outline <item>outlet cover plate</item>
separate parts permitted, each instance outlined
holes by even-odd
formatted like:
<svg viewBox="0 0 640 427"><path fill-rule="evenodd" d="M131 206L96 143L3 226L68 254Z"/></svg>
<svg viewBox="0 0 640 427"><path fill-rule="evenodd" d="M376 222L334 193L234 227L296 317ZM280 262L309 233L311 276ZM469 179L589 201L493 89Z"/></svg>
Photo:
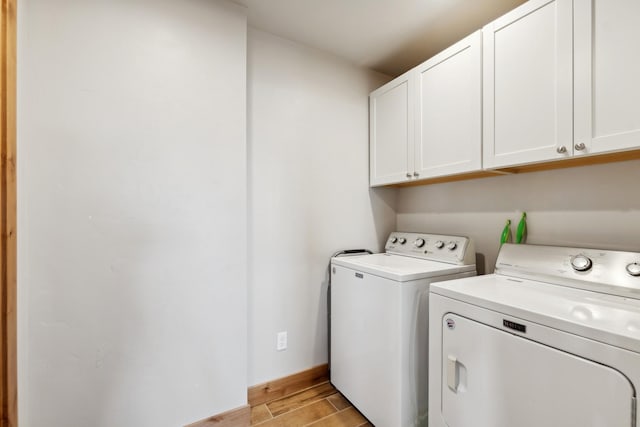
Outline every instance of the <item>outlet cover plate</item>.
<svg viewBox="0 0 640 427"><path fill-rule="evenodd" d="M287 331L277 332L277 342L276 347L277 351L282 351L287 349Z"/></svg>

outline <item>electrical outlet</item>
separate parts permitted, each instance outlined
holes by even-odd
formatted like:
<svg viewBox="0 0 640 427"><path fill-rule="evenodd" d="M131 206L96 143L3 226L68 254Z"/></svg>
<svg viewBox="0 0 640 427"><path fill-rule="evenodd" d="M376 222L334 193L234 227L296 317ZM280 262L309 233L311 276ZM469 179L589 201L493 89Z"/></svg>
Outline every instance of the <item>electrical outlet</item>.
<svg viewBox="0 0 640 427"><path fill-rule="evenodd" d="M287 331L277 332L277 342L276 347L277 351L282 351L287 349Z"/></svg>

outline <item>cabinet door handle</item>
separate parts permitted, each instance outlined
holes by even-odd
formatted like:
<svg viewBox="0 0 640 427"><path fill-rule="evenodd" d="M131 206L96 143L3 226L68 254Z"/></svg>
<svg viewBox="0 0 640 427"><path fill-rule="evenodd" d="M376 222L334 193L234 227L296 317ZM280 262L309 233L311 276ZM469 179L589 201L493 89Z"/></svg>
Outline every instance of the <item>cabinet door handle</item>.
<svg viewBox="0 0 640 427"><path fill-rule="evenodd" d="M412 177L411 173L408 173L407 171L406 176L407 178L411 178Z"/></svg>
<svg viewBox="0 0 640 427"><path fill-rule="evenodd" d="M419 173L418 172L414 172L413 175L414 177L418 177L419 175Z"/></svg>
<svg viewBox="0 0 640 427"><path fill-rule="evenodd" d="M567 152L567 150L565 146L563 145L564 146L557 147L557 153L562 154Z"/></svg>
<svg viewBox="0 0 640 427"><path fill-rule="evenodd" d="M574 148L579 151L585 150L586 146L584 143L577 143L579 144L575 144Z"/></svg>

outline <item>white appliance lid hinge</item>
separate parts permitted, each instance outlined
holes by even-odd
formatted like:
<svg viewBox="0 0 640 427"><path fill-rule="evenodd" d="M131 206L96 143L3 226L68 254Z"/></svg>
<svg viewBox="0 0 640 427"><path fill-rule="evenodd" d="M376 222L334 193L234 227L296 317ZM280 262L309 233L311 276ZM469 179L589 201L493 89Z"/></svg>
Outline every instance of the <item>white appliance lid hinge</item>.
<svg viewBox="0 0 640 427"><path fill-rule="evenodd" d="M631 406L631 426L634 427L636 426L637 408L637 399L634 395L634 397L632 397Z"/></svg>

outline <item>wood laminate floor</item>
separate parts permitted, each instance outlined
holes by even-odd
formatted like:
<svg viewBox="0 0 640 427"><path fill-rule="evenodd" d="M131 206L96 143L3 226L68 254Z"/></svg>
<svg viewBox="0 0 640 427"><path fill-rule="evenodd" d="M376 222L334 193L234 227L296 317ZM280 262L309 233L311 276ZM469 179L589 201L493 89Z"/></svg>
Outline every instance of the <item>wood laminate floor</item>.
<svg viewBox="0 0 640 427"><path fill-rule="evenodd" d="M305 426L320 427L373 427L362 414L357 411L328 381L251 408L251 426L270 427L301 427Z"/></svg>

